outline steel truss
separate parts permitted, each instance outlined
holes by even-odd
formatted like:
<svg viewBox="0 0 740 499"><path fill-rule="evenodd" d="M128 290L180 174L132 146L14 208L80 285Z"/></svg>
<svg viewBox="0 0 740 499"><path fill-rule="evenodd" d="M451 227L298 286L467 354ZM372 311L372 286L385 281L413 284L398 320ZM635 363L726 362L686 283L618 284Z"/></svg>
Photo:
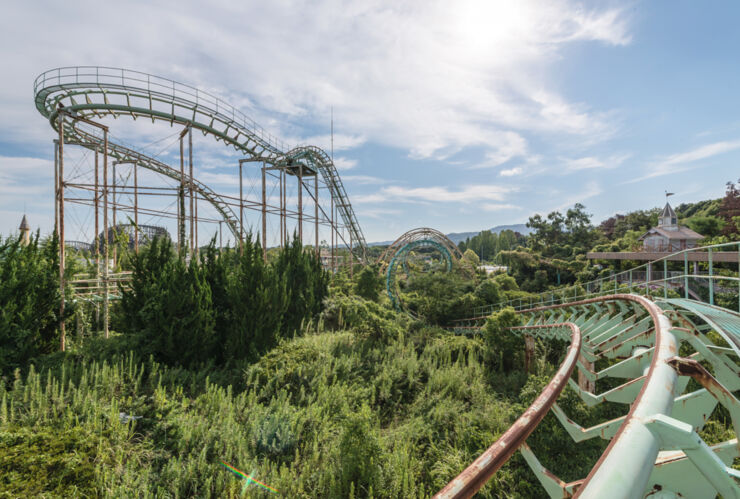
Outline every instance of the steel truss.
<svg viewBox="0 0 740 499"><path fill-rule="evenodd" d="M740 404L733 392L740 390L740 314L721 308L687 299L659 299L655 301L634 294L616 294L567 303L520 310L527 326L512 329L510 333L529 337L571 339L571 347L559 371L535 402L497 442L434 497L471 497L495 472L518 449L550 497L626 498L647 496L713 498L718 495L740 498L740 472L732 468L733 460L740 456L737 436L740 432ZM544 468L524 441L550 409L575 443L596 437L608 440L610 444L585 478L566 483ZM585 429L568 417L555 400L564 386L563 377L589 407L608 402L625 405L626 415ZM719 403L730 415L736 438L709 446L698 435ZM460 332L468 332L480 327L485 316L458 321ZM618 386L599 391L598 387L609 378L626 380ZM693 378L702 388L692 389L687 382ZM570 377L575 367L580 375L578 383ZM532 355L533 342L527 341L528 356ZM604 369L593 368L597 361Z"/></svg>
<svg viewBox="0 0 740 499"><path fill-rule="evenodd" d="M131 212L137 227L139 213L178 218L178 249L194 254L198 247L198 222L210 222L224 223L237 241L242 241L248 231L244 225L244 209L261 212L263 254L266 259L268 216L280 216L280 245L287 244L289 237L287 219L297 220L296 232L302 239L304 220L314 225L316 253L319 253L319 227L330 227L333 255L340 243L349 249L351 270L353 259L365 262L366 242L342 182L330 156L317 147L303 146L288 150L283 143L267 133L251 119L219 98L196 88L153 75L119 68L82 66L52 69L41 74L34 82L35 106L57 132L59 138L55 142L55 220L60 239L60 290L64 291L64 201L95 206L95 234L100 233L98 215L103 203L103 234L109 234L108 212L112 210L114 227L117 212ZM104 118L123 116L149 119L184 126L180 135L180 164L178 169L132 148L109 141L109 128L98 121ZM219 194L194 177L192 134L195 129L231 146L245 156L239 162L240 194L238 198ZM80 146L95 153L95 183L75 183L64 177L64 144ZM257 164L261 169L261 199L245 199L242 190L242 166L247 163ZM138 207L139 196L169 196L177 201L177 214ZM140 167L180 183L178 188L139 186L136 175ZM107 331L108 267L108 244L104 244L104 264L99 263L101 247L96 240L93 249L103 273L106 335ZM117 185L115 170L117 165L127 165L133 169L134 185ZM278 181L280 195L279 206L269 204L266 183L268 178ZM288 208L287 185L291 177L295 177L299 203L295 210ZM198 217L198 201L205 201L215 208L221 220ZM68 188L91 192L91 197L70 197L65 192ZM118 201L123 192L133 195L133 206ZM304 212L303 193L314 205L313 213ZM61 320L61 350L65 348L64 324ZM99 155L103 160L103 179L99 182ZM134 231L134 246L138 251L138 231ZM109 182L109 163L113 170L113 183ZM184 236L189 221L189 242ZM328 210L321 205L320 200L332 207ZM117 258L113 246L113 262Z"/></svg>

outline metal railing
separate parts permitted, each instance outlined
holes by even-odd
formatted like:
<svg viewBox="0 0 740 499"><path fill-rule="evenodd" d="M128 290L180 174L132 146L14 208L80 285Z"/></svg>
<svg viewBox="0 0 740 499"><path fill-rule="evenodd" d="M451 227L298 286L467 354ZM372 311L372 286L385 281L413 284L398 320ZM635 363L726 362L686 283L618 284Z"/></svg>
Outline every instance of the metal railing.
<svg viewBox="0 0 740 499"><path fill-rule="evenodd" d="M678 251L628 270L584 283L554 289L527 297L503 301L496 304L473 308L473 316L489 315L495 311L510 306L518 310L542 306L568 303L592 297L616 293L623 290L651 295L657 293L667 298L670 290L682 290L684 298L691 298L690 280L695 279L705 282L708 295L706 300L710 305L714 305L719 282L732 285L719 288L725 291L730 290L737 282L737 308L740 312L740 242L730 242ZM689 266L693 263L706 265L706 271L692 272ZM733 250L737 251L736 258L731 262L720 254ZM682 271L669 271L669 265L683 264ZM705 252L706 259L699 260L688 255ZM731 268L717 269L717 263L726 263ZM659 265L659 270L655 270L655 265Z"/></svg>
<svg viewBox="0 0 740 499"><path fill-rule="evenodd" d="M287 150L285 143L280 139L268 132L252 118L220 98L196 87L159 76L129 69L100 66L79 66L75 67L61 67L46 71L38 76L34 82L34 95L37 95L40 89L48 88L50 83L62 87L81 84L95 84L101 87L119 86L124 89L133 88L169 96L171 99L183 102L190 102L230 119L259 138L266 146L279 152L283 152Z"/></svg>

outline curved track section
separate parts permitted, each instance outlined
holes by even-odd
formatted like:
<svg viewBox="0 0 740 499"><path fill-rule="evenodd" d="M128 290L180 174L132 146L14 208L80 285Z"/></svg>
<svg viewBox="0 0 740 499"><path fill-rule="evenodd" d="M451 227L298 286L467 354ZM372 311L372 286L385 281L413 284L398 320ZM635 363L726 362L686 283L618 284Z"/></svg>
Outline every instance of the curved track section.
<svg viewBox="0 0 740 499"><path fill-rule="evenodd" d="M301 162L321 173L333 196L338 210L363 258L366 251L366 242L340 178L330 157L318 147L300 147L287 152L283 143L266 132L254 121L221 99L194 87L153 75L119 68L84 66L59 68L43 72L34 83L35 104L40 113L48 118L53 128L57 130L59 108L64 107L64 140L93 149L103 147L102 139L95 133L82 127L76 118L99 119L108 116L129 116L134 119L144 118L189 126L232 146L249 158L272 164L289 161ZM135 161L144 167L179 180L179 172L150 157L120 145L109 143L108 148L112 156L120 161ZM198 192L215 206L234 233L237 219L220 197L205 186L194 181ZM235 236L240 237L237 229Z"/></svg>
<svg viewBox="0 0 740 499"><path fill-rule="evenodd" d="M425 227L410 230L402 235L389 246L380 257L378 261L381 273L385 272L386 268L390 263L396 253L404 246L415 241L426 240L434 241L446 248L452 257L456 260L460 260L462 255L456 245L444 234L437 230Z"/></svg>
<svg viewBox="0 0 740 499"><path fill-rule="evenodd" d="M730 466L740 455L737 438L709 446L698 435L719 403L729 413L736 435L740 434L740 403L733 393L740 389L740 357L732 344L732 338L740 335L740 315L722 309L707 311L706 305L690 300L661 300L654 302L645 297L628 294L617 294L569 303L520 311L529 327L540 328L570 322L580 328L583 340L576 364L579 380L567 379L568 384L589 407L604 403L623 404L626 410L624 416L586 428L569 418L556 402L550 407L533 405L514 426L522 423L522 418L542 418L550 409L575 443L592 438L609 440L607 448L586 477L566 483L544 468L527 444L503 437L488 450L503 447L497 453L511 455L517 447L550 497L625 498L650 496L673 497L714 498L718 493L725 497L740 497L740 474ZM493 473L484 466L474 466L480 461L486 462L485 454L439 493L439 497L471 497ZM483 316L460 322L461 328L480 327ZM701 388L687 384L691 377ZM545 396L556 376L537 401Z"/></svg>
<svg viewBox="0 0 740 499"><path fill-rule="evenodd" d="M402 265L408 275L407 259L411 250L419 248L431 247L439 251L445 260L447 271L451 271L455 261L460 261L462 255L454 243L442 233L432 228L418 228L406 232L388 247L378 260L381 274L386 273L386 291L395 309L401 309L401 303L396 278L398 267Z"/></svg>
<svg viewBox="0 0 740 499"><path fill-rule="evenodd" d="M582 337L581 332L577 325L570 322L537 326L527 326L512 328L511 333L522 336L566 339L570 336L571 343L564 359L556 374L533 403L503 435L457 477L434 496L438 499L472 497L496 473L525 441L544 417L566 385L575 367L581 347Z"/></svg>

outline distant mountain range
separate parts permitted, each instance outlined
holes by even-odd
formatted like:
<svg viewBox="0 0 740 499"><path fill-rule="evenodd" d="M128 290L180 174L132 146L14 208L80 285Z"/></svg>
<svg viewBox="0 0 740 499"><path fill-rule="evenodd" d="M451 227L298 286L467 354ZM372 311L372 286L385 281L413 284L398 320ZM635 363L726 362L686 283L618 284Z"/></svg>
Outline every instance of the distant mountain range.
<svg viewBox="0 0 740 499"><path fill-rule="evenodd" d="M497 234L504 230L511 230L526 235L530 234L533 230L527 228L525 224L515 224L511 225L502 225L491 228L490 231ZM445 234L449 239L456 244L467 239L476 236L480 231L475 232L466 232ZM367 244L370 246L378 246L389 245L394 241L382 241L380 242L373 242Z"/></svg>

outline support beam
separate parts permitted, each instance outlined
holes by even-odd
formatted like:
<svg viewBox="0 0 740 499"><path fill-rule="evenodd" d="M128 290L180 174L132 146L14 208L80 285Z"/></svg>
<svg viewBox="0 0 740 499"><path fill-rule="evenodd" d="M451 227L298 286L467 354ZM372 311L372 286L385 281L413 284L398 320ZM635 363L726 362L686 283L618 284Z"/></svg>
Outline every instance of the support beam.
<svg viewBox="0 0 740 499"><path fill-rule="evenodd" d="M335 270L335 211L334 198L331 194L330 213L331 211L330 222L331 232L331 236L330 261L330 267L332 272L336 271Z"/></svg>
<svg viewBox="0 0 740 499"><path fill-rule="evenodd" d="M263 161L261 172L262 186L261 184L262 204L262 246L263 260L266 264L267 261L266 250L267 243L266 234L267 227L266 220L266 172L264 163Z"/></svg>
<svg viewBox="0 0 740 499"><path fill-rule="evenodd" d="M314 226L315 232L315 249L316 257L319 258L320 256L319 241L319 182L319 175L317 171L314 176L314 203L315 211L314 209L315 222Z"/></svg>
<svg viewBox="0 0 740 499"><path fill-rule="evenodd" d="M192 128L188 127L188 144L189 166L189 183L190 205L190 250L192 256L195 250L194 227L195 223L194 216L194 196L193 171Z"/></svg>
<svg viewBox="0 0 740 499"><path fill-rule="evenodd" d="M108 229L108 129L104 128L103 172L104 184L104 229L105 239L104 262L104 277L103 281L104 303L103 311L104 331L104 335L106 339L109 337L109 295L108 290L109 268L108 262L110 241Z"/></svg>
<svg viewBox="0 0 740 499"><path fill-rule="evenodd" d="M281 235L281 248L284 248L287 244L288 239L287 234L286 211L286 177L285 170L281 168L280 173L280 213Z"/></svg>
<svg viewBox="0 0 740 499"><path fill-rule="evenodd" d="M303 202L302 198L303 186L303 165L299 163L298 188L298 237L302 245L303 243Z"/></svg>
<svg viewBox="0 0 740 499"><path fill-rule="evenodd" d="M239 232L240 234L239 249L241 255L243 252L244 230L243 213L244 209L243 202L243 161L239 160L239 218L240 228Z"/></svg>
<svg viewBox="0 0 740 499"><path fill-rule="evenodd" d="M137 164L133 162L134 184L134 223L135 227L134 236L134 250L138 255L139 247L139 235L138 212L138 171Z"/></svg>
<svg viewBox="0 0 740 499"><path fill-rule="evenodd" d="M55 138L53 142L54 148L54 230L58 238L59 235L59 218L58 214L59 208L59 185L58 174L59 152L59 140Z"/></svg>
<svg viewBox="0 0 740 499"><path fill-rule="evenodd" d="M65 352L66 346L66 337L64 317L65 311L65 249L64 204L64 126L63 113L59 111L58 118L58 131L59 135L58 144L58 183L57 196L59 207L59 266L60 288L60 306L59 317L60 339L60 350Z"/></svg>
<svg viewBox="0 0 740 499"><path fill-rule="evenodd" d="M187 126L180 134L179 140L180 144L180 188L178 196L178 254L182 254L186 245L185 240L185 205L184 201L185 183L184 160L184 136L187 132Z"/></svg>
<svg viewBox="0 0 740 499"><path fill-rule="evenodd" d="M116 197L117 191L116 186L117 182L116 175L116 170L117 162L114 161L112 165L112 224L114 236L113 247L113 265L115 270L117 263L117 247L116 243L117 229L117 201Z"/></svg>
<svg viewBox="0 0 740 499"><path fill-rule="evenodd" d="M94 176L94 223L95 227L94 230L95 237L93 245L93 250L95 255L96 267L96 278L99 272L99 252L100 254L99 245L99 152L96 146L94 153L94 163L95 167Z"/></svg>

